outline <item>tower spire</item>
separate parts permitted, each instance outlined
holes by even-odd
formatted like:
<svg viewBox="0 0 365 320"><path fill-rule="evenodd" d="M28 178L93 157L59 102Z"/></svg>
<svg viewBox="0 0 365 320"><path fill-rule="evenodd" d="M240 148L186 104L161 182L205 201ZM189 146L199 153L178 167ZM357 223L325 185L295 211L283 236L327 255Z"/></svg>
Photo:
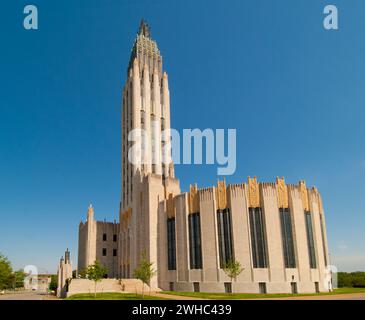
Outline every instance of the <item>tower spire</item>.
<svg viewBox="0 0 365 320"><path fill-rule="evenodd" d="M142 18L140 25L138 34L141 35L143 35L148 38L151 38L151 30L149 26L146 21Z"/></svg>
<svg viewBox="0 0 365 320"><path fill-rule="evenodd" d="M152 77L154 70L157 69L159 74L159 78L162 79L162 57L157 45L156 41L153 40L151 36L151 29L148 23L143 19L142 19L140 23L139 29L131 51L131 54L127 71L127 77L131 76L131 70L134 64L136 58L139 65L140 74L143 70L145 64L147 64L149 71L149 75ZM141 73L139 78L143 78Z"/></svg>
<svg viewBox="0 0 365 320"><path fill-rule="evenodd" d="M88 210L87 217L87 221L92 221L93 219L94 213L94 209L92 205L93 204L90 204Z"/></svg>

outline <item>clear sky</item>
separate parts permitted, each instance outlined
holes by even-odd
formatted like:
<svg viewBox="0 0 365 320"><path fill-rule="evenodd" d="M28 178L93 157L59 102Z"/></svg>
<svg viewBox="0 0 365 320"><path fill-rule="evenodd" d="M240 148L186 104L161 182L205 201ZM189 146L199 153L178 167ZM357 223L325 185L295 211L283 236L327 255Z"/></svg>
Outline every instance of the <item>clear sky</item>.
<svg viewBox="0 0 365 320"><path fill-rule="evenodd" d="M226 178L227 182L243 182L250 176L257 176L260 181L274 181L277 176L285 176L287 183L296 183L302 179L318 188L323 197L332 262L342 270L365 270L365 214L364 210L365 180L364 106L365 44L365 4L363 0L274 0L189 1L155 0L24 1L14 0L1 4L0 53L0 251L9 257L16 269L32 263L42 272L55 272L58 260L68 246L76 267L78 224L85 217L89 202L94 204L96 219L117 220L121 185L121 92L131 48L142 16L147 19L164 58L164 66L170 80L172 126L179 130L186 128L237 128L237 169L234 175ZM215 165L178 165L175 170L184 191L195 181L201 187L215 185L217 178ZM328 4L337 4L339 12L339 31L326 31L323 27L323 7ZM39 31L28 31L23 28L23 7L30 3L37 5L39 12Z"/></svg>

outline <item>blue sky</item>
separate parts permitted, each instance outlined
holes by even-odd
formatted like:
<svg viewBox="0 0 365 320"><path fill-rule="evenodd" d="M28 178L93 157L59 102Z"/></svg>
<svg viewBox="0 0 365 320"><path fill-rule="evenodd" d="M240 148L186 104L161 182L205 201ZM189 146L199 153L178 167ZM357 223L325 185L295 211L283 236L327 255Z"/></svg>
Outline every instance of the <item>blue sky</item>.
<svg viewBox="0 0 365 320"><path fill-rule="evenodd" d="M277 176L284 176L289 183L297 183L301 178L320 189L324 202L332 262L343 270L365 270L365 239L364 188L365 172L364 126L365 22L365 3L361 0L342 1L296 0L167 1L159 0L134 1L96 0L31 1L39 9L39 31L28 31L23 28L23 8L29 1L15 0L2 4L0 75L0 251L8 256L16 269L32 263L42 272L55 272L59 258L68 246L76 266L78 223L85 218L88 204L93 202L97 219L117 220L121 174L121 90L125 79L130 50L142 16L147 19L164 58L164 66L170 80L172 126L179 130L186 128L237 128L237 169L234 175L226 178L227 182L241 182L254 175L261 181L274 181ZM217 179L215 165L178 165L175 170L183 190L196 181L200 187L214 185ZM337 4L339 12L339 31L326 31L323 27L323 7L328 4Z"/></svg>

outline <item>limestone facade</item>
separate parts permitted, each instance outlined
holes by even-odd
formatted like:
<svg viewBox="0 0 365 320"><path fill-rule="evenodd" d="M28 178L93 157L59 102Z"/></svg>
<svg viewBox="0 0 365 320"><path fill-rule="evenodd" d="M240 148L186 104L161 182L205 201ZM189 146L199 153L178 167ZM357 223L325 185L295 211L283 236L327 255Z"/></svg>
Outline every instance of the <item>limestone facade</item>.
<svg viewBox="0 0 365 320"><path fill-rule="evenodd" d="M247 183L227 185L222 181L215 187L200 189L191 186L190 192L180 194L161 202L159 208L159 234L161 241L159 245L158 273L159 287L164 290L218 292L225 292L230 285L233 292L259 293L257 292L276 293L296 292L303 293L328 290L328 277L326 269L329 259L324 214L320 195L315 188L307 188L302 180L298 185L286 185L283 178L277 178L276 183L258 183L256 178L249 178ZM219 214L222 210L228 212L230 222L227 229L230 246L223 249L230 251L231 259L240 263L244 270L232 284L222 268L222 245L220 240L223 236L221 231L222 225L219 220ZM189 216L199 213L202 264L197 268L191 266L191 244ZM262 214L262 239L266 264L262 266L254 266L256 242L252 234L256 230L249 212L260 207ZM170 271L168 267L168 233L167 220L175 219L175 230L176 246L175 252L176 265ZM285 227L281 214L285 208L290 220L291 235L284 234ZM292 246L291 256L293 260L289 266L285 259L288 238ZM310 231L306 224L306 214L311 216ZM310 251L314 259L314 265L310 264ZM309 250L309 241L314 241Z"/></svg>
<svg viewBox="0 0 365 320"><path fill-rule="evenodd" d="M119 227L119 223L115 222L97 221L94 218L94 208L90 205L87 215L87 218L85 222L81 222L79 226L79 239L78 262L78 271L79 273L86 269L89 265L94 264L96 260L106 267L108 271L106 277L113 278L118 276L118 247Z"/></svg>
<svg viewBox="0 0 365 320"><path fill-rule="evenodd" d="M259 183L256 178L248 178L248 182L226 186L225 181L219 181L217 186L200 189L195 185L191 187L189 192L181 193L179 182L175 177L171 154L163 152L164 142L159 143L162 132L170 129L170 96L167 73L162 70L162 57L156 43L151 37L149 28L143 21L133 47L127 73L127 78L122 94L122 188L119 217L119 223L98 222L94 220L93 209L89 208L87 221L79 226L79 246L78 269L82 270L97 259L109 268L108 277L122 279L133 278L133 272L139 263L143 253L158 271L149 286L166 290L219 292L229 291L258 293L311 292L326 290L326 267L329 261L325 222L321 198L316 188L307 188L303 180L297 185L287 185L283 178L277 178L276 183ZM138 163L130 163L128 153L133 144L128 138L133 129L143 129L147 132L148 142L140 156L142 161ZM222 268L228 261L239 261L244 270L232 284ZM103 248L110 252L117 249L117 256L102 256ZM117 234L117 243L105 242L101 237L106 233L108 242ZM153 125L158 120L159 126Z"/></svg>
<svg viewBox="0 0 365 320"><path fill-rule="evenodd" d="M58 267L57 276L57 296L61 298L65 298L67 296L68 288L69 283L73 276L72 267L69 250L67 249L65 253L65 256L60 259L60 262Z"/></svg>

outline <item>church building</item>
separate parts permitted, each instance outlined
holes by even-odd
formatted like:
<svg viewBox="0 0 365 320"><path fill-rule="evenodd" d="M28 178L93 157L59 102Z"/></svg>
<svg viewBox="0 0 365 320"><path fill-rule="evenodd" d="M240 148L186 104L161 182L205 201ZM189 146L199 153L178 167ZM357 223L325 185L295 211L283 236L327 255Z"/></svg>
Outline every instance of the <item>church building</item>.
<svg viewBox="0 0 365 320"><path fill-rule="evenodd" d="M242 183L227 185L224 180L209 188L201 188L191 184L189 192L181 192L179 182L175 175L170 152L164 152L165 143L161 137L170 127L170 96L168 75L163 69L163 60L156 42L152 38L149 26L143 20L132 49L127 71L127 77L122 93L122 188L119 217L119 222L99 222L94 219L94 210L90 205L86 222L81 222L79 228L78 271L82 270L97 260L107 267L109 278L133 278L133 270L139 265L143 253L158 272L151 282L150 287L165 290L214 292L277 293L306 293L327 291L331 285L327 270L329 259L325 219L321 197L316 187L307 187L304 181L289 185L279 176L274 183L258 182L255 176ZM127 154L133 144L128 140L131 130L144 129L149 140L140 156L142 161L132 164ZM224 273L224 268L229 261L238 261L243 270L234 282Z"/></svg>

